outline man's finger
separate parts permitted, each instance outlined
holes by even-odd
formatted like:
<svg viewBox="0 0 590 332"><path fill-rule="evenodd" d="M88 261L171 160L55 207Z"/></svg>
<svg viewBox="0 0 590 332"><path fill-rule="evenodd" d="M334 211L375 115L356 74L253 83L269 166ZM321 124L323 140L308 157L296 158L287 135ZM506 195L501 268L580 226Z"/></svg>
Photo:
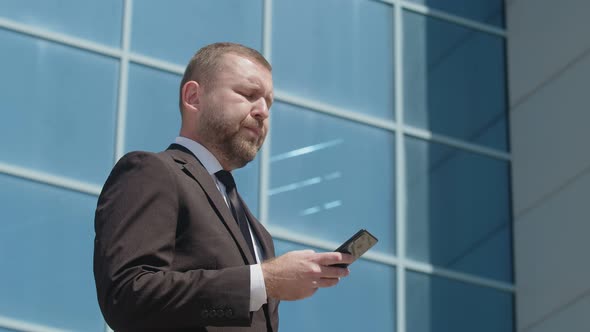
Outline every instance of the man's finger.
<svg viewBox="0 0 590 332"><path fill-rule="evenodd" d="M324 278L338 278L345 277L349 275L349 270L346 268L337 267L329 266L321 266L321 277Z"/></svg>
<svg viewBox="0 0 590 332"><path fill-rule="evenodd" d="M335 252L325 252L323 253L319 253L315 254L313 261L321 265L345 264L349 264L353 262L354 258L352 255Z"/></svg>
<svg viewBox="0 0 590 332"><path fill-rule="evenodd" d="M337 283L338 285L339 279L337 278L322 278L316 281L315 282L315 287L320 288L325 288L335 286Z"/></svg>

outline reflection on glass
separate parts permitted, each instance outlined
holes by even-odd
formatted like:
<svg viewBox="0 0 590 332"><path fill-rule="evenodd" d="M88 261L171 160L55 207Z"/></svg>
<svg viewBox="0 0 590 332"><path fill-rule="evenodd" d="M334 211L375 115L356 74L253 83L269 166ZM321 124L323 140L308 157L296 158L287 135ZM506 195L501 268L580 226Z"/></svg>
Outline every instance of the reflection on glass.
<svg viewBox="0 0 590 332"><path fill-rule="evenodd" d="M87 39L114 47L120 47L122 24L123 1L117 0L103 0L99 1L85 0L1 0L0 5L0 16L25 24L31 25L41 29Z"/></svg>
<svg viewBox="0 0 590 332"><path fill-rule="evenodd" d="M349 267L351 272L349 276L341 280L336 287L321 289L310 298L300 301L291 302L287 301L282 302L280 306L280 331L293 332L356 331L395 331L396 324L395 305L396 294L395 289L396 279L394 267L361 259L356 261ZM313 249L317 251L323 251L279 240L275 240L277 256L291 250Z"/></svg>
<svg viewBox="0 0 590 332"><path fill-rule="evenodd" d="M491 24L500 27L504 27L504 0L479 0L475 1L471 0L409 0L418 3L434 9L443 11L470 19L479 21L483 23Z"/></svg>
<svg viewBox="0 0 590 332"><path fill-rule="evenodd" d="M275 87L288 93L383 118L393 119L394 92L393 83L394 72L393 65L393 11L390 5L379 1L363 0L275 0L273 4L273 33L272 50Z"/></svg>
<svg viewBox="0 0 590 332"><path fill-rule="evenodd" d="M430 276L415 272L407 272L406 280L407 288L406 296L407 300L407 330L414 332L470 332L474 331L483 332L513 332L513 301L511 293L434 276Z"/></svg>
<svg viewBox="0 0 590 332"><path fill-rule="evenodd" d="M407 193L408 219L407 232L408 256L414 259L429 262L435 265L508 282L512 281L510 200L509 183L509 171L507 162L445 146L407 137L406 141L407 161Z"/></svg>
<svg viewBox="0 0 590 332"><path fill-rule="evenodd" d="M185 66L194 53L200 48L208 44L221 41L236 42L261 51L262 46L262 0L237 1L233 0L200 1L188 0L175 0L172 5L169 1L153 0L142 0L133 2L133 9L131 47L132 51ZM161 21L163 24L154 24Z"/></svg>
<svg viewBox="0 0 590 332"><path fill-rule="evenodd" d="M117 96L118 60L0 29L0 43L2 50L0 89L2 93L0 108L3 117L0 123L0 157L2 162L102 185L112 166L114 145L114 124Z"/></svg>
<svg viewBox="0 0 590 332"><path fill-rule="evenodd" d="M337 139L331 141L312 145L297 149L281 154L274 156L269 160L272 162L274 162L290 158L299 156L335 146L345 142L341 139Z"/></svg>
<svg viewBox="0 0 590 332"><path fill-rule="evenodd" d="M268 195L270 196L282 193L289 191L296 190L304 187L313 185L318 184L323 181L327 181L337 179L342 176L342 172L334 172L321 177L315 177L298 182L275 188L268 189Z"/></svg>
<svg viewBox="0 0 590 332"><path fill-rule="evenodd" d="M389 132L277 102L273 107L270 184L269 192L269 223L279 225L295 232L340 243L362 228L366 228L380 239L374 250L389 253L394 253L395 240L395 165L394 134Z"/></svg>
<svg viewBox="0 0 590 332"><path fill-rule="evenodd" d="M507 141L504 45L503 38L411 12L404 12L404 91L405 95L404 102L405 120L407 124L452 137L502 150L507 150Z"/></svg>
<svg viewBox="0 0 590 332"><path fill-rule="evenodd" d="M4 285L0 299L0 312L2 316L14 319L67 330L104 332L104 323L98 307L92 272L92 257L94 230L92 222L97 198L0 174L0 200L3 204L0 228L0 260L4 273L0 273L0 285Z"/></svg>

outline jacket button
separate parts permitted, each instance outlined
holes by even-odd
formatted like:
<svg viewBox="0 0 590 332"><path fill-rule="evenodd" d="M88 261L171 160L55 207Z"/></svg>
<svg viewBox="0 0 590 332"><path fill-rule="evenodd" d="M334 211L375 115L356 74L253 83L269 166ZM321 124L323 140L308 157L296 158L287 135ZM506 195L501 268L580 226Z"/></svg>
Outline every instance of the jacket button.
<svg viewBox="0 0 590 332"><path fill-rule="evenodd" d="M207 318L209 317L209 313L208 310L202 310L201 313L201 317L203 318Z"/></svg>

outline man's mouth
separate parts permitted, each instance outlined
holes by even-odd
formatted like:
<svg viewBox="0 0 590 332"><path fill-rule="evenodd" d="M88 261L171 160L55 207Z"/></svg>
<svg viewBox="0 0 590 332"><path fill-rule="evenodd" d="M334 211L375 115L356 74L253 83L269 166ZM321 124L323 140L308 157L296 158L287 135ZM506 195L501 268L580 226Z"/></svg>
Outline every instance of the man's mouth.
<svg viewBox="0 0 590 332"><path fill-rule="evenodd" d="M261 129L257 127L247 126L243 127L248 131L252 132L252 133L258 137L261 135Z"/></svg>

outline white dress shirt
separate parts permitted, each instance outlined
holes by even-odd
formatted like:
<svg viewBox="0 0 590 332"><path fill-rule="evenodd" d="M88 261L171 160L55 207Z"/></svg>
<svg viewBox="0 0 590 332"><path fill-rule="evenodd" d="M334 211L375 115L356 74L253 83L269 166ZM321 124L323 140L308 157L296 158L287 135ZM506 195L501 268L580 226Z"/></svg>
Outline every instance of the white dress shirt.
<svg viewBox="0 0 590 332"><path fill-rule="evenodd" d="M259 310L261 306L267 302L267 297L263 275L261 265L260 253L261 247L259 242L251 228L250 223L248 223L254 249L257 264L250 265L250 311L255 311ZM229 201L224 184L220 182L214 174L223 169L216 157L202 145L190 139L180 136L175 139L175 143L180 145L186 148L196 156L214 180L226 203L229 207Z"/></svg>

